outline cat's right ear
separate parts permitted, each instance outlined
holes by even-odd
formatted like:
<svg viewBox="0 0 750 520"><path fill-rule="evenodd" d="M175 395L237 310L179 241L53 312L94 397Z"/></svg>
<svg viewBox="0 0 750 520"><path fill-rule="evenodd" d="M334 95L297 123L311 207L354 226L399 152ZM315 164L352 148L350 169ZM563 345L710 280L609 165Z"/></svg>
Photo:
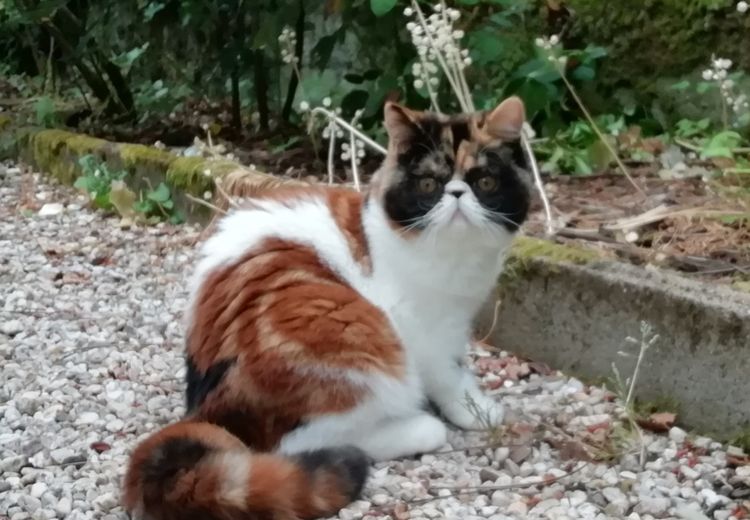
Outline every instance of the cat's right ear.
<svg viewBox="0 0 750 520"><path fill-rule="evenodd" d="M419 130L418 113L396 103L389 101L384 105L384 126L389 137L389 142L393 144L398 148L408 143L415 135Z"/></svg>

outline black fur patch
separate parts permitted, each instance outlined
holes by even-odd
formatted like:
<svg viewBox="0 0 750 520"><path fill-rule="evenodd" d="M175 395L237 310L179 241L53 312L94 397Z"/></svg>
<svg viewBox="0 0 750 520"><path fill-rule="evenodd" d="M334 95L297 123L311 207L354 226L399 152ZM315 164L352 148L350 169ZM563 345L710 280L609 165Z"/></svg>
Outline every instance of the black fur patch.
<svg viewBox="0 0 750 520"><path fill-rule="evenodd" d="M319 470L330 472L339 477L342 482L349 486L344 490L351 500L355 500L360 494L369 473L369 467L373 461L360 449L353 446L346 446L338 448L323 449L302 453L294 456L294 460L309 474Z"/></svg>
<svg viewBox="0 0 750 520"><path fill-rule="evenodd" d="M186 378L187 386L186 397L188 414L193 411L202 404L210 392L214 390L222 381L227 371L235 363L236 358L220 361L211 366L205 373L201 372L197 369L189 355L186 362L187 366L187 373Z"/></svg>
<svg viewBox="0 0 750 520"><path fill-rule="evenodd" d="M142 476L144 500L162 501L164 493L168 492L181 471L191 469L211 451L207 446L193 439L183 438L174 438L166 441L154 450L142 470Z"/></svg>
<svg viewBox="0 0 750 520"><path fill-rule="evenodd" d="M527 168L527 162L519 142L501 145L498 149L485 150L483 153L487 160L487 166L473 168L466 172L464 180L470 185L475 195L483 207L491 211L493 221L512 232L516 231L526 218L530 204L530 196L528 184L520 177L525 174L517 170ZM497 188L490 192L484 192L478 188L479 179L489 175L497 181Z"/></svg>
<svg viewBox="0 0 750 520"><path fill-rule="evenodd" d="M453 170L453 160L442 151L441 135L444 123L429 118L421 121L419 126L415 128L414 134L407 150L398 157L399 168L404 174L399 183L389 188L384 197L384 204L385 210L391 220L402 226L412 226L416 229L423 229L424 225L418 223L420 218L429 212L439 201L443 193L443 186L449 180L449 176L439 175L431 175L438 183L438 189L429 194L422 193L418 188L419 180L425 176L417 174L424 161L430 160L438 163L442 162L446 164L446 173Z"/></svg>

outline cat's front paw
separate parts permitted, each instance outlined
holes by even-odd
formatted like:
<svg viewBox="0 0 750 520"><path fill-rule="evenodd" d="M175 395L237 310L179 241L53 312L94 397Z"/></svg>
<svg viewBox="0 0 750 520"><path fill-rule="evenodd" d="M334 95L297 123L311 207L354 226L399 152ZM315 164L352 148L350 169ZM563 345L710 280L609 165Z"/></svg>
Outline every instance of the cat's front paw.
<svg viewBox="0 0 750 520"><path fill-rule="evenodd" d="M486 396L481 395L470 398L465 398L450 404L442 409L442 411L448 420L453 424L465 430L482 430L492 428L502 424L504 417L504 408L502 404Z"/></svg>

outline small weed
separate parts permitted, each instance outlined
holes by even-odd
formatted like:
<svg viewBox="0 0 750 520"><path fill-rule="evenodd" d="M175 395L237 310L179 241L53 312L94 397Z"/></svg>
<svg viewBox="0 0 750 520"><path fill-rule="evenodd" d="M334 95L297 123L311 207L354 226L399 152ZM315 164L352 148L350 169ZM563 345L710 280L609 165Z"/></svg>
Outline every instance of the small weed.
<svg viewBox="0 0 750 520"><path fill-rule="evenodd" d="M74 186L86 192L95 207L107 211L115 211L125 218L139 218L150 224L166 221L175 224L184 223L184 216L175 206L170 188L162 182L156 187L140 193L139 198L125 185L126 171L111 171L106 163L99 161L94 155L87 155L78 160L84 174L75 181Z"/></svg>
<svg viewBox="0 0 750 520"><path fill-rule="evenodd" d="M613 388L618 398L623 402L625 415L632 435L620 435L619 442L624 450L630 449L635 442L639 447L641 465L645 464L645 447L642 430L639 424L639 415L635 403L635 391L641 366L647 352L659 340L660 336L654 332L652 327L648 322L642 321L640 327L640 339L627 337L626 342L638 346L638 353L636 363L631 376L623 379L616 365L612 364L614 377L613 382ZM628 357L632 355L627 352L620 352L621 356ZM633 439L633 435L637 436L637 440Z"/></svg>
<svg viewBox="0 0 750 520"><path fill-rule="evenodd" d="M111 171L106 164L100 161L94 155L87 155L80 158L79 161L83 174L74 182L74 187L86 192L89 196L94 206L97 208L109 211L114 209L110 196L113 181L122 181L126 175L125 171Z"/></svg>
<svg viewBox="0 0 750 520"><path fill-rule="evenodd" d="M165 183L161 182L156 188L140 194L140 200L136 201L133 206L134 210L143 215L149 223L158 223L159 221L166 220L173 224L178 224L184 222L184 217L175 207L170 188Z"/></svg>

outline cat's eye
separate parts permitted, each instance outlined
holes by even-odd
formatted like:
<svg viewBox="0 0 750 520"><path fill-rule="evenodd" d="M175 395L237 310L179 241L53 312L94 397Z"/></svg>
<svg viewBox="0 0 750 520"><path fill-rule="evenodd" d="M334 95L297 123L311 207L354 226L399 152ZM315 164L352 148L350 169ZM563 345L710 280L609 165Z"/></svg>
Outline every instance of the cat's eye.
<svg viewBox="0 0 750 520"><path fill-rule="evenodd" d="M437 188L437 181L430 177L424 177L419 180L418 186L420 191L427 194L433 193Z"/></svg>
<svg viewBox="0 0 750 520"><path fill-rule="evenodd" d="M486 192L491 192L496 188L497 184L496 180L494 178L487 176L478 179L477 185L481 191Z"/></svg>

